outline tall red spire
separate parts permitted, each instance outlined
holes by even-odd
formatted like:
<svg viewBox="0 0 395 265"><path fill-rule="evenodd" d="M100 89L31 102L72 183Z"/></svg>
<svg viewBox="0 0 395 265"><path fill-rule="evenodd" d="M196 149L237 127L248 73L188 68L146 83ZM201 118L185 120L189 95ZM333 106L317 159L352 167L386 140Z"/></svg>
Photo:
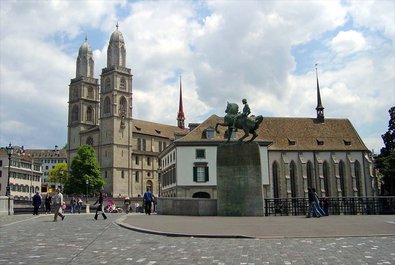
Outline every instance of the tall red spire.
<svg viewBox="0 0 395 265"><path fill-rule="evenodd" d="M186 129L185 128L184 122L185 118L183 110L182 92L181 75L180 77L180 87L179 104L179 108L177 117L178 127L182 129Z"/></svg>

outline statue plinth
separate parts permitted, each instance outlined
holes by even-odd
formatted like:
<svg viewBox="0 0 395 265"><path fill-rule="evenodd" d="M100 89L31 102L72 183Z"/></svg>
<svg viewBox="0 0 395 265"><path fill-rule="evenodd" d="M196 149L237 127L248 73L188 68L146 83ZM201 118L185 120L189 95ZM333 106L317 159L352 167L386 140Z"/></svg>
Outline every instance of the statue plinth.
<svg viewBox="0 0 395 265"><path fill-rule="evenodd" d="M219 145L217 149L217 212L219 216L263 216L263 193L261 167L259 145L255 143L244 144L239 143L235 144L227 144Z"/></svg>

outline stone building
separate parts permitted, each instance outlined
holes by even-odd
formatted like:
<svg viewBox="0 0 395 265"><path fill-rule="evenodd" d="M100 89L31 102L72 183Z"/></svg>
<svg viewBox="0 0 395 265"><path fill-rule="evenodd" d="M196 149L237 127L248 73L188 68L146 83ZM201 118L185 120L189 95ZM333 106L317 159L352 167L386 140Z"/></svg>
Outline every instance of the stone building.
<svg viewBox="0 0 395 265"><path fill-rule="evenodd" d="M105 183L104 191L113 196L140 196L149 186L154 194L158 194L158 167L157 156L162 149L174 140L176 134L185 132L182 127L173 126L132 119L132 112L133 105L132 98L132 74L126 63L126 48L123 36L116 25L116 29L111 35L107 51L107 66L101 70L100 82L94 75L94 60L92 50L86 39L79 49L76 65L76 76L71 81L69 87L68 130L68 141L67 158L69 167L77 151L78 147L84 144L89 144L95 149L97 157Z"/></svg>

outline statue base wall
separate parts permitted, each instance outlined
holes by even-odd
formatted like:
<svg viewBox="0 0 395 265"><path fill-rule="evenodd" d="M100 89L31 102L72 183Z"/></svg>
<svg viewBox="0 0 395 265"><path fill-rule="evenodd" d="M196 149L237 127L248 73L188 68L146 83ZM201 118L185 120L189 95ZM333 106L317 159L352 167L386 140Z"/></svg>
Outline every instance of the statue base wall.
<svg viewBox="0 0 395 265"><path fill-rule="evenodd" d="M259 145L255 143L232 143L219 145L217 149L217 214L220 216L264 216L261 167L260 158Z"/></svg>

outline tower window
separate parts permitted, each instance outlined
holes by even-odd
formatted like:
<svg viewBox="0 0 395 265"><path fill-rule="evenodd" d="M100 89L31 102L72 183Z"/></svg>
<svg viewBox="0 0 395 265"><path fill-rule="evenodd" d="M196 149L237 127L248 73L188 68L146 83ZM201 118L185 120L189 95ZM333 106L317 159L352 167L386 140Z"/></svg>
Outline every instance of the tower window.
<svg viewBox="0 0 395 265"><path fill-rule="evenodd" d="M126 82L124 78L121 78L120 83L120 88L121 90L125 90L126 88Z"/></svg>
<svg viewBox="0 0 395 265"><path fill-rule="evenodd" d="M79 110L78 106L74 105L76 106L73 106L72 110L71 121L74 122L79 120Z"/></svg>
<svg viewBox="0 0 395 265"><path fill-rule="evenodd" d="M93 110L91 106L89 106L87 110L86 116L87 121L93 122Z"/></svg>
<svg viewBox="0 0 395 265"><path fill-rule="evenodd" d="M92 137L88 137L86 141L86 144L92 146L93 146L93 138Z"/></svg>
<svg viewBox="0 0 395 265"><path fill-rule="evenodd" d="M94 88L90 87L88 89L88 98L90 99L94 99L94 94L93 89Z"/></svg>
<svg viewBox="0 0 395 265"><path fill-rule="evenodd" d="M111 81L108 77L105 82L105 91L107 91L111 90Z"/></svg>
<svg viewBox="0 0 395 265"><path fill-rule="evenodd" d="M104 100L104 112L105 114L109 114L111 109L110 107L111 105L110 98L108 97L107 96Z"/></svg>

